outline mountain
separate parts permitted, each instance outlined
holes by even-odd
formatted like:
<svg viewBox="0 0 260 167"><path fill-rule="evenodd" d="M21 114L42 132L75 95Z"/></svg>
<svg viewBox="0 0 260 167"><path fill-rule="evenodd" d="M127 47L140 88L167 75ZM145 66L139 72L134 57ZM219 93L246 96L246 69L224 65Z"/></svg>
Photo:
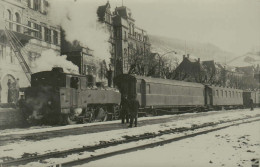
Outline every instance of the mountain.
<svg viewBox="0 0 260 167"><path fill-rule="evenodd" d="M214 45L210 43L203 43L199 42L187 41L179 39L165 37L153 35L150 35L150 41L152 45L152 52L156 52L162 54L166 53L173 50L177 52L177 54L173 53L169 54L170 56L174 56L179 58L179 59L183 57L181 56L185 54L190 54L190 56L195 58L199 58L202 60L215 60L216 62L220 62L224 63L233 59L239 56L235 54L230 52L225 51Z"/></svg>
<svg viewBox="0 0 260 167"><path fill-rule="evenodd" d="M260 64L260 50L256 51L258 50L254 50L252 51L247 53L241 56L237 57L233 59L228 62L227 63L232 66L250 66L254 65L255 66L259 64Z"/></svg>

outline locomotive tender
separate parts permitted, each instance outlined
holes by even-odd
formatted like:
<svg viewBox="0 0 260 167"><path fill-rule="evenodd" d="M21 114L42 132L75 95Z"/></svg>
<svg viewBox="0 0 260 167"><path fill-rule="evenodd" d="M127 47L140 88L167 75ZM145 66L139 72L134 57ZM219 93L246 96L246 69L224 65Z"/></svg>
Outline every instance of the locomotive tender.
<svg viewBox="0 0 260 167"><path fill-rule="evenodd" d="M181 81L147 77L139 76L128 74L123 74L115 78L115 83L119 89L120 93L127 96L131 98L136 96L140 104L141 108L145 113L150 112L157 114L159 112L169 113L170 112L177 112L197 110L200 111L215 109L219 109L226 108L224 109L243 107L245 102L248 102L251 97L243 100L243 90L231 88L205 85L198 83L187 82ZM254 103L259 105L259 98L255 98ZM251 93L258 97L260 92L255 92Z"/></svg>
<svg viewBox="0 0 260 167"><path fill-rule="evenodd" d="M25 97L23 105L23 110L27 117L34 120L38 123L49 124L68 124L72 122L90 122L94 120L105 120L109 117L111 119L117 119L119 111L118 110L118 105L120 102L120 93L113 89L106 89L96 88L93 82L93 78L90 76L79 75L64 73L62 68L56 68L58 67L52 69L52 71L45 71L32 74L31 79L31 87L27 88L25 92Z"/></svg>

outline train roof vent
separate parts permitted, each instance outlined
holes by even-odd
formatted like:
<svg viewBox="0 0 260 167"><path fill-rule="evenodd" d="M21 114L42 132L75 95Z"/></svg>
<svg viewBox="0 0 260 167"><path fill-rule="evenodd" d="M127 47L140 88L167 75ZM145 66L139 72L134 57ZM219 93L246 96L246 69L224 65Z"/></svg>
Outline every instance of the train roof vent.
<svg viewBox="0 0 260 167"><path fill-rule="evenodd" d="M53 67L52 70L53 72L57 72L62 73L64 72L62 67Z"/></svg>

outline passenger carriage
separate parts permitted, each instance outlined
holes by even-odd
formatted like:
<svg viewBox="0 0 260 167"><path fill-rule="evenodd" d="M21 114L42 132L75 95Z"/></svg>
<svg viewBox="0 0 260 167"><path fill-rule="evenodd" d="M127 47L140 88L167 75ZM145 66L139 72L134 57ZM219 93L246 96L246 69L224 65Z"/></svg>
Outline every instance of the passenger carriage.
<svg viewBox="0 0 260 167"><path fill-rule="evenodd" d="M180 81L163 79L157 78L153 78L127 74L123 74L115 78L115 82L119 89L122 95L126 95L131 98L135 93L142 109L150 111L170 112L177 111L193 109L203 109L205 105L204 96L204 85L197 83L186 82Z"/></svg>
<svg viewBox="0 0 260 167"><path fill-rule="evenodd" d="M223 87L215 86L208 86L208 84L205 88L206 93L205 100L205 104L210 106L214 108L215 109L221 109L223 108L228 109L242 107L243 105L243 90L239 89Z"/></svg>

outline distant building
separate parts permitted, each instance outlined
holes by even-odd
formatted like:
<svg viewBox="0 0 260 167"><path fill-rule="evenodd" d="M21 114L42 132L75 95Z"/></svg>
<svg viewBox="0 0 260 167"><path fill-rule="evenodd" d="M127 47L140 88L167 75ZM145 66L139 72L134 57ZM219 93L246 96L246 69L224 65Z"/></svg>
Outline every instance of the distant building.
<svg viewBox="0 0 260 167"><path fill-rule="evenodd" d="M0 20L0 95L1 95L0 99L2 103L6 103L8 94L8 81L21 87L26 87L30 84L23 71L15 55L14 50L10 46L10 44L5 34L5 28L7 28L18 40L22 45L23 55L27 62L30 68L34 66L34 61L41 56L42 52L45 50L51 49L59 53L60 53L60 27L56 25L50 23L48 16L47 10L48 6L48 2L45 0L0 0L0 9L1 13Z"/></svg>
<svg viewBox="0 0 260 167"><path fill-rule="evenodd" d="M203 67L201 61L200 63L200 58L196 60L189 57L189 55L185 56L184 54L183 56L183 60L175 70L176 79L180 80L184 80L192 82L202 82L203 79L204 81L206 77L206 73Z"/></svg>
<svg viewBox="0 0 260 167"><path fill-rule="evenodd" d="M71 61L74 64L78 66L79 72L82 75L93 75L93 78L94 76L96 82L102 82L106 83L107 82L106 73L106 64L93 56L93 50L90 49L86 47L81 46L78 41L73 41L75 42L71 43L65 40L65 35L63 31L62 30L61 41L61 54L67 55L67 60Z"/></svg>
<svg viewBox="0 0 260 167"><path fill-rule="evenodd" d="M250 76L254 76L254 74L255 70L253 66L247 66L243 67L236 67L236 70L235 68L236 72L243 73L245 75Z"/></svg>

